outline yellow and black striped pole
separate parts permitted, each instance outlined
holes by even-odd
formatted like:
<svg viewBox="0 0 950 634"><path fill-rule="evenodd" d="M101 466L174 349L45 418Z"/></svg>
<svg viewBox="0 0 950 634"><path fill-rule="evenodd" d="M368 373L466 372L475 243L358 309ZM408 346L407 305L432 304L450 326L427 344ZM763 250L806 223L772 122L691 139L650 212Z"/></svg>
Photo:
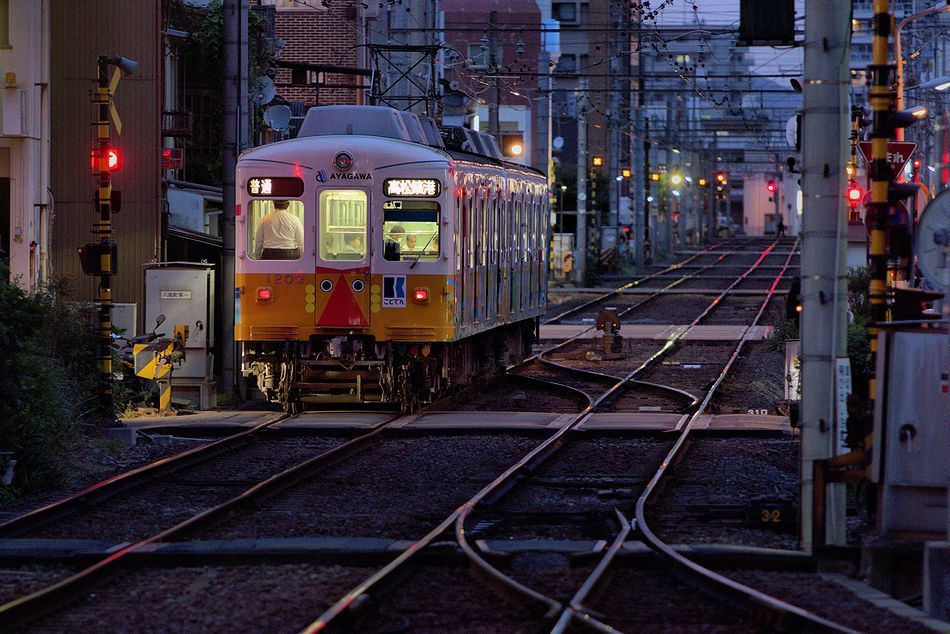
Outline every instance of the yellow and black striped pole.
<svg viewBox="0 0 950 634"><path fill-rule="evenodd" d="M872 113L871 144L871 160L869 164L870 188L870 201L868 213L872 214L869 255L870 277L869 295L871 316L870 337L871 360L869 394L872 404L876 396L876 378L877 336L882 330L881 324L887 320L886 292L887 288L887 260L886 223L889 204L888 188L893 176L887 157L887 144L892 133L891 114L895 106L895 95L891 87L890 77L892 68L889 63L889 38L892 20L890 13L889 0L873 0L873 24L872 63L869 68L871 79L869 98Z"/></svg>
<svg viewBox="0 0 950 634"><path fill-rule="evenodd" d="M112 101L112 92L109 75L110 59L101 55L98 59L97 89L93 98L97 108L97 140L94 157L97 180L96 202L99 215L96 231L101 249L99 254L98 321L100 379L98 389L100 403L105 415L114 416L114 406L112 386L112 306L111 278L114 266L111 215L111 204L112 192L110 158L110 109Z"/></svg>

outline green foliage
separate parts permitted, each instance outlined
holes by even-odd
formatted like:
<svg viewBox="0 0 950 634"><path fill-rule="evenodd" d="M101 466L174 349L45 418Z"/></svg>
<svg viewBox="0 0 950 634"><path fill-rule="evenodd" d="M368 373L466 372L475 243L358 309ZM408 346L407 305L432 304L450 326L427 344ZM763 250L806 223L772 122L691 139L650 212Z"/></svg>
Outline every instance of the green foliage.
<svg viewBox="0 0 950 634"><path fill-rule="evenodd" d="M788 340L800 339L798 324L793 320L782 317L773 326L772 333L767 346L768 350L784 352L785 348L785 342Z"/></svg>
<svg viewBox="0 0 950 634"><path fill-rule="evenodd" d="M52 285L36 295L28 294L14 284L3 281L0 285L0 347L4 352L0 359L0 449L12 451L17 462L14 486L19 492L57 485L65 475L65 456L73 425L71 421L73 407L94 393L96 375L95 336L89 326L89 311L81 306L63 301L66 289L63 283Z"/></svg>
<svg viewBox="0 0 950 634"><path fill-rule="evenodd" d="M171 26L192 34L183 50L187 81L186 89L194 96L200 110L195 113L195 137L189 141L189 180L219 186L223 183L223 163L224 61L224 20L221 0L211 0L206 7L196 7L179 0L166 0L164 11ZM261 79L274 64L273 42L267 37L268 23L262 15L252 10L248 12L248 88L251 95L258 88Z"/></svg>

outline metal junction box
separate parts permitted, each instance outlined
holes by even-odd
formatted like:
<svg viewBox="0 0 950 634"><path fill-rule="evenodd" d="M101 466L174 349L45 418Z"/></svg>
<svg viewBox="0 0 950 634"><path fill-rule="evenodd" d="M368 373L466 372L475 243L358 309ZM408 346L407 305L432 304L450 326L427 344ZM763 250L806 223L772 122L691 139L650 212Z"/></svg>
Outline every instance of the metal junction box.
<svg viewBox="0 0 950 634"><path fill-rule="evenodd" d="M874 437L878 446L874 447L873 480L880 485L879 528L883 535L908 539L943 539L950 527L948 512L948 484L950 480L950 353L950 341L946 332L897 332L879 334L877 371L879 396L876 400Z"/></svg>
<svg viewBox="0 0 950 634"><path fill-rule="evenodd" d="M214 366L212 350L214 345L214 297L215 273L213 264L186 262L145 264L145 277L144 332L150 332L154 327L157 316L164 313L166 320L157 330L170 336L176 324L188 325L188 338L185 345L185 361L174 369L172 375L172 394L188 396L198 392L201 408L212 407Z"/></svg>

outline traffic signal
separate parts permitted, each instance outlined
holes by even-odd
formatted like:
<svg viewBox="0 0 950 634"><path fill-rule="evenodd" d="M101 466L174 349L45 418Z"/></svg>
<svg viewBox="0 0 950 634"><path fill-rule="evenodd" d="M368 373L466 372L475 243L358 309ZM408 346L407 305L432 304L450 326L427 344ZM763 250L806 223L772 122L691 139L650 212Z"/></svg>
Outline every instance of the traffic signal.
<svg viewBox="0 0 950 634"><path fill-rule="evenodd" d="M777 189L776 183L772 180L769 180L766 185L766 188L769 193L775 193Z"/></svg>
<svg viewBox="0 0 950 634"><path fill-rule="evenodd" d="M848 202L851 207L856 207L862 199L864 195L863 189L856 183L851 183L847 190L847 198Z"/></svg>
<svg viewBox="0 0 950 634"><path fill-rule="evenodd" d="M658 173L651 173L651 181L652 181L656 182L660 180L660 174Z"/></svg>
<svg viewBox="0 0 950 634"><path fill-rule="evenodd" d="M708 181L704 178L700 178L698 181L699 186L705 187L706 185L707 187Z"/></svg>
<svg viewBox="0 0 950 634"><path fill-rule="evenodd" d="M632 169L628 167L623 167L621 171L621 174L623 178L630 178L632 175Z"/></svg>
<svg viewBox="0 0 950 634"><path fill-rule="evenodd" d="M595 167L602 167L603 165L604 160L602 156L593 156L592 159L592 165Z"/></svg>
<svg viewBox="0 0 950 634"><path fill-rule="evenodd" d="M523 155L524 151L524 135L520 132L515 133L506 133L502 134L502 152L504 156L511 157L519 157Z"/></svg>
<svg viewBox="0 0 950 634"><path fill-rule="evenodd" d="M725 172L718 172L716 175L716 179L718 183L725 184L727 181L727 176Z"/></svg>

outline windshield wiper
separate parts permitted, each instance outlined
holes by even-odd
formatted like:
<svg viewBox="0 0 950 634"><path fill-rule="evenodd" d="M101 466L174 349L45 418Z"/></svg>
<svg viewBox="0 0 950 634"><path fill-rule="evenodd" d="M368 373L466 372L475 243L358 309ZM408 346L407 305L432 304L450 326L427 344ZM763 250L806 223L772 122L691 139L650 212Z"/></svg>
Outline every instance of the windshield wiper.
<svg viewBox="0 0 950 634"><path fill-rule="evenodd" d="M433 233L427 242L423 247L419 254L412 263L409 268L413 268L419 261L424 254L427 248L438 233Z"/></svg>

